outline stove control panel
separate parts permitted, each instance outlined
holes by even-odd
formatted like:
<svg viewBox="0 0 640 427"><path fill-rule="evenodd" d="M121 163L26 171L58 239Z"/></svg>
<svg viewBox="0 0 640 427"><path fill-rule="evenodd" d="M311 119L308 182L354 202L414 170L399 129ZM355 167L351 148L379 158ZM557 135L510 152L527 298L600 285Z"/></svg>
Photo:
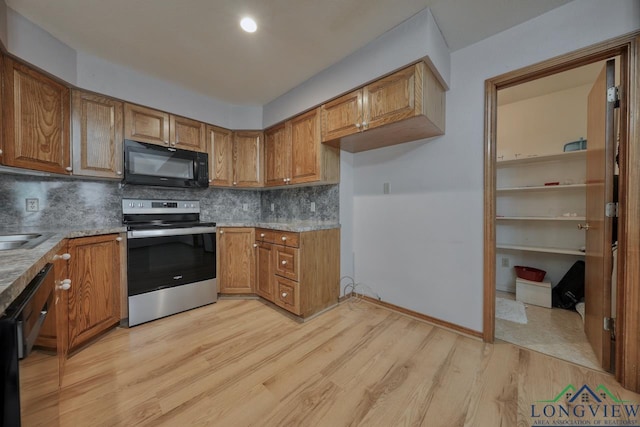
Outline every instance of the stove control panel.
<svg viewBox="0 0 640 427"><path fill-rule="evenodd" d="M138 199L123 199L122 204L123 214L137 214L160 213L200 213L200 202L191 200L160 200Z"/></svg>

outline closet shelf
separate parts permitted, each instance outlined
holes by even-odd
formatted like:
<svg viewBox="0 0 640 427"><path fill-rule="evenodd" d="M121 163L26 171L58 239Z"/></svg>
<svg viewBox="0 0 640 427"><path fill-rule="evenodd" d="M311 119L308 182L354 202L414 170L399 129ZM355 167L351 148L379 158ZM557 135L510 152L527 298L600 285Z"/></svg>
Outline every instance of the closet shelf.
<svg viewBox="0 0 640 427"><path fill-rule="evenodd" d="M496 162L497 167L502 167L514 165L518 165L534 163L541 163L555 161L563 161L575 159L580 159L586 157L586 150L579 150L577 151L572 151L559 153L555 154L521 158L499 161Z"/></svg>
<svg viewBox="0 0 640 427"><path fill-rule="evenodd" d="M582 216L568 217L555 217L533 216L497 216L495 220L512 220L535 221L585 221L586 217Z"/></svg>
<svg viewBox="0 0 640 427"><path fill-rule="evenodd" d="M586 188L586 184L573 184L569 185L534 186L518 187L497 188L496 191L498 193L519 192L540 191L552 191L569 190L582 189Z"/></svg>
<svg viewBox="0 0 640 427"><path fill-rule="evenodd" d="M539 247L535 246L517 245L501 244L497 244L496 249L514 250L534 252L549 253L555 254L574 255L583 256L586 254L580 250L565 248Z"/></svg>

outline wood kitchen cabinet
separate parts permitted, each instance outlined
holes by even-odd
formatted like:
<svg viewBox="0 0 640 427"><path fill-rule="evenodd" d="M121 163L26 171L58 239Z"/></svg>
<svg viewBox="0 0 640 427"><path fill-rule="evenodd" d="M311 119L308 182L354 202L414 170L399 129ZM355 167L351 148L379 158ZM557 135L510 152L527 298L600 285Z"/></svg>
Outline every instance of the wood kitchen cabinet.
<svg viewBox="0 0 640 427"><path fill-rule="evenodd" d="M253 228L224 227L218 229L217 236L217 245L218 251L217 264L217 281L220 293L227 294L250 294L255 292L255 257L254 244L255 236Z"/></svg>
<svg viewBox="0 0 640 427"><path fill-rule="evenodd" d="M326 103L322 107L322 142L350 152L358 152L444 134L445 126L445 93L444 89L433 73L423 61L380 79L361 88Z"/></svg>
<svg viewBox="0 0 640 427"><path fill-rule="evenodd" d="M70 109L70 92L66 86L8 57L3 57L2 114L3 146L2 160L4 165L69 175L71 168L69 137Z"/></svg>
<svg viewBox="0 0 640 427"><path fill-rule="evenodd" d="M263 161L263 140L264 136L261 131L233 131L213 126L207 126L207 151L209 155L209 166L210 184L214 186L243 188L261 187L263 183L262 173Z"/></svg>
<svg viewBox="0 0 640 427"><path fill-rule="evenodd" d="M123 103L110 98L74 89L72 93L72 147L73 171L74 175L78 175L121 179L123 175L123 155L122 151L123 139Z"/></svg>
<svg viewBox="0 0 640 427"><path fill-rule="evenodd" d="M67 308L68 318L67 331L69 351L74 351L101 333L118 324L120 320L120 286L121 274L120 265L121 237L117 234L95 236L71 239L68 242L70 288L67 292Z"/></svg>
<svg viewBox="0 0 640 427"><path fill-rule="evenodd" d="M265 186L274 186L319 182L330 184L339 182L340 158L340 153L338 148L326 145L321 143L320 109L318 108L297 116L282 124L272 127L265 132Z"/></svg>
<svg viewBox="0 0 640 427"><path fill-rule="evenodd" d="M311 316L337 303L339 294L339 248L340 244L339 229L322 230L298 233L257 228L255 232L256 246L258 262L256 270L259 295L286 310L304 318ZM268 291L259 291L263 287Z"/></svg>
<svg viewBox="0 0 640 427"><path fill-rule="evenodd" d="M206 131L207 152L209 157L209 173L210 185L214 186L231 187L234 180L233 176L234 170L233 147L233 132L230 130L213 126L207 126Z"/></svg>
<svg viewBox="0 0 640 427"><path fill-rule="evenodd" d="M133 104L125 103L124 130L125 139L165 146L170 146L187 150L205 152L205 124L197 121L177 116L157 110Z"/></svg>

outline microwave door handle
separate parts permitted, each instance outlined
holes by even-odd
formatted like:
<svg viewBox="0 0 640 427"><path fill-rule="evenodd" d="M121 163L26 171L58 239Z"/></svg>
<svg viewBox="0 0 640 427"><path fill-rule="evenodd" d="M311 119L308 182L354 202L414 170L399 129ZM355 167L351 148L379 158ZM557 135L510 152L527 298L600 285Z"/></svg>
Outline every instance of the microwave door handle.
<svg viewBox="0 0 640 427"><path fill-rule="evenodd" d="M172 148L167 148L168 151L176 152L177 150L178 149Z"/></svg>

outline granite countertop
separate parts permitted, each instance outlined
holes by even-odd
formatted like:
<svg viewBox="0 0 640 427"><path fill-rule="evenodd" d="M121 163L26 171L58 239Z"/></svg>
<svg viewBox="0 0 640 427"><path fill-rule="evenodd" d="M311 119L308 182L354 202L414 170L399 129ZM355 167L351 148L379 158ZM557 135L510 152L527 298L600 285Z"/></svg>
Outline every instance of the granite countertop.
<svg viewBox="0 0 640 427"><path fill-rule="evenodd" d="M7 307L25 288L41 269L49 262L56 253L62 249L64 239L106 234L126 232L126 228L120 225L115 226L89 227L80 229L60 230L44 230L40 228L0 229L0 234L33 233L47 234L51 236L33 249L20 249L0 251L0 315Z"/></svg>
<svg viewBox="0 0 640 427"><path fill-rule="evenodd" d="M274 221L270 222L258 221L216 221L216 227L252 227L272 229L281 231L302 232L322 230L340 228L340 224L333 221L315 221L311 220L307 221Z"/></svg>

